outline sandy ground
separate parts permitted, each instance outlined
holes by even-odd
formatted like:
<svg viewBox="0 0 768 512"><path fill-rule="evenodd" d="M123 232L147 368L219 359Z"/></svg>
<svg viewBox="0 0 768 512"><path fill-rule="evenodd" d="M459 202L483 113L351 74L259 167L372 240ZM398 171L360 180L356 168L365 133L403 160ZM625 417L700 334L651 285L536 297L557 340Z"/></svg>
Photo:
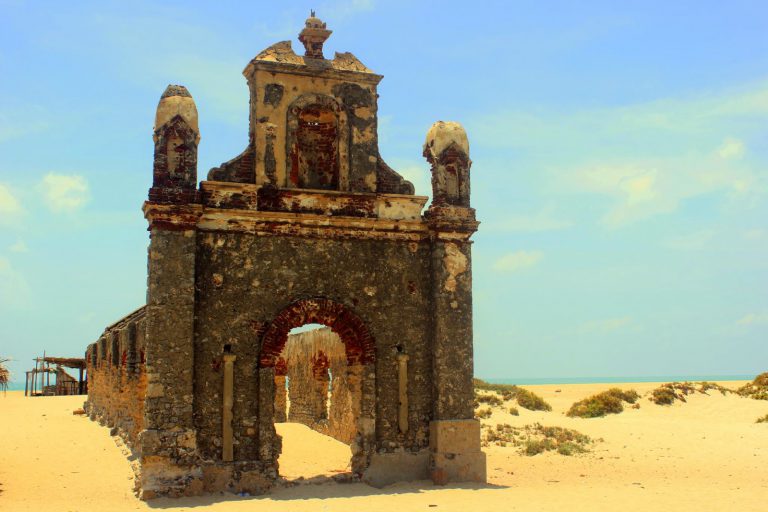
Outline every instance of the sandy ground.
<svg viewBox="0 0 768 512"><path fill-rule="evenodd" d="M132 472L126 459L106 428L71 413L82 404L82 397L24 398L22 392L8 392L0 401L3 430L0 436L0 511L114 511L160 509L199 511L322 511L498 510L509 511L768 511L768 424L756 424L755 419L768 413L768 402L718 394L692 396L687 403L662 408L643 398L639 409L599 419L570 419L562 414L573 402L613 385L525 386L552 403L553 412L533 412L522 409L516 418L497 408L487 423L507 423L520 426L536 422L573 428L602 441L588 454L570 457L549 453L528 457L518 454L513 447L487 447L489 484L437 487L428 482L398 484L379 490L363 484L312 484L280 489L261 497L240 497L229 494L175 500L161 499L144 504L132 494ZM281 459L281 472L289 477L327 475L346 469L350 449L300 425L286 424L277 426L284 437L284 453ZM643 393L655 387L654 383L618 385ZM723 383L734 388L738 383Z"/></svg>

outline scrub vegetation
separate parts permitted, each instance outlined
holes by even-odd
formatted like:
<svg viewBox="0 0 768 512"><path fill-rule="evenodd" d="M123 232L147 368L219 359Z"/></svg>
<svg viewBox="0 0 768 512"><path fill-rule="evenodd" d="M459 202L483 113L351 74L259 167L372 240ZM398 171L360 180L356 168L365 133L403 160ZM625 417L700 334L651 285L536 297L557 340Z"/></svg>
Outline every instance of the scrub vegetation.
<svg viewBox="0 0 768 512"><path fill-rule="evenodd" d="M483 446L497 445L502 447L511 446L516 447L521 454L532 456L548 451L555 451L559 454L569 456L588 452L590 445L596 442L589 437L575 430L552 426L544 426L538 423L518 427L507 424L499 424L494 427L485 424L482 439Z"/></svg>
<svg viewBox="0 0 768 512"><path fill-rule="evenodd" d="M567 413L567 416L572 417L591 418L602 417L608 414L617 414L623 412L624 408L623 403L635 404L641 396L634 390L629 390L625 391L618 388L611 388L609 390L596 394L585 399L574 403Z"/></svg>

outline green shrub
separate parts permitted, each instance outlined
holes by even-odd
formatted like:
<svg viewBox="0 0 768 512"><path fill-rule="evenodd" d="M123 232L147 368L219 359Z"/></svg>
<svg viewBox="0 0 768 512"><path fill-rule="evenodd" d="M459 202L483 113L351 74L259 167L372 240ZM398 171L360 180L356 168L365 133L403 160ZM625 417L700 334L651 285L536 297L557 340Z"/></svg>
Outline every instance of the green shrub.
<svg viewBox="0 0 768 512"><path fill-rule="evenodd" d="M533 411L551 411L552 407L541 397L532 392L522 388L518 388L516 399L519 405L524 408Z"/></svg>
<svg viewBox="0 0 768 512"><path fill-rule="evenodd" d="M698 393L708 395L707 391L715 389L724 395L731 392L731 390L713 382L702 381L697 383L685 382L678 382L666 383L652 391L649 400L659 405L671 405L677 400L683 402L687 402L686 396Z"/></svg>
<svg viewBox="0 0 768 512"><path fill-rule="evenodd" d="M757 376L752 383L747 384L738 389L736 392L741 396L759 400L768 400L768 371Z"/></svg>
<svg viewBox="0 0 768 512"><path fill-rule="evenodd" d="M499 406L503 405L504 401L494 394L481 394L477 393L476 396L476 401L479 405L479 403L484 403L490 405L491 407L495 406Z"/></svg>
<svg viewBox="0 0 768 512"><path fill-rule="evenodd" d="M571 417L592 418L605 416L607 414L617 414L623 412L623 402L634 404L640 396L635 390L624 391L618 388L612 388L604 392L589 397L573 404L567 413L567 416Z"/></svg>
<svg viewBox="0 0 768 512"><path fill-rule="evenodd" d="M588 452L588 446L594 442L591 438L574 430L560 427L549 427L536 423L519 427L514 427L508 424L499 424L494 428L483 428L484 434L482 440L483 447L492 444L499 446L506 446L510 444L516 447L521 454L532 456L547 451L556 451L560 454L568 456Z"/></svg>
<svg viewBox="0 0 768 512"><path fill-rule="evenodd" d="M519 405L524 408L535 411L537 410L548 411L552 410L551 406L542 398L532 392L514 385L506 384L494 384L475 378L473 382L476 391L475 396L476 402L480 402L480 397L485 395L478 394L476 390L487 391L492 391L501 395L501 399L505 401L516 399Z"/></svg>

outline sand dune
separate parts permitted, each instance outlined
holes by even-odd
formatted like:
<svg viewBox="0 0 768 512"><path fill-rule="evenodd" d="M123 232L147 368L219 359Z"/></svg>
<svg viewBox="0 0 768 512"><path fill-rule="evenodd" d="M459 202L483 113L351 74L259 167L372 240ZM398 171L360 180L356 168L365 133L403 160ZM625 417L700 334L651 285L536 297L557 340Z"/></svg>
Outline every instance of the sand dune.
<svg viewBox="0 0 768 512"><path fill-rule="evenodd" d="M20 392L8 392L0 401L4 430L0 438L0 511L114 511L154 509L236 511L242 510L289 511L495 510L514 511L566 510L581 511L609 510L634 511L646 510L768 511L768 424L756 424L755 419L768 413L768 402L715 393L690 397L688 403L662 407L642 398L640 410L628 409L621 414L595 419L566 418L563 413L573 402L614 385L593 384L560 386L527 386L552 404L553 412L532 412L520 408L520 416L512 416L498 407L486 424L507 423L518 426L535 422L572 428L603 441L596 444L590 454L568 457L549 452L531 457L519 454L514 447L487 447L489 484L439 487L427 482L399 484L378 490L362 484L299 485L280 489L261 497L240 497L229 494L174 500L162 499L147 503L137 500L132 493L132 473L128 462L106 428L71 413L82 404L82 397L24 398ZM349 448L296 424L278 424L285 441L280 470L286 477L329 475L345 469ZM618 385L643 393L655 387L654 383Z"/></svg>

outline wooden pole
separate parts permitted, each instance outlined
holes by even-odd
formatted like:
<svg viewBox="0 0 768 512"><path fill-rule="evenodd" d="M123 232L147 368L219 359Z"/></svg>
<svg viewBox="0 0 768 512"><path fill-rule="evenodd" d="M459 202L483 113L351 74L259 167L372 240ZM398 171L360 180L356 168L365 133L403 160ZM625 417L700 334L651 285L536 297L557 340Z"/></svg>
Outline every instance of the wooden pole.
<svg viewBox="0 0 768 512"><path fill-rule="evenodd" d="M29 375L29 374L28 370L26 373L25 371L25 397L28 396Z"/></svg>
<svg viewBox="0 0 768 512"><path fill-rule="evenodd" d="M78 390L78 394L83 394L83 367L79 368L79 373Z"/></svg>

